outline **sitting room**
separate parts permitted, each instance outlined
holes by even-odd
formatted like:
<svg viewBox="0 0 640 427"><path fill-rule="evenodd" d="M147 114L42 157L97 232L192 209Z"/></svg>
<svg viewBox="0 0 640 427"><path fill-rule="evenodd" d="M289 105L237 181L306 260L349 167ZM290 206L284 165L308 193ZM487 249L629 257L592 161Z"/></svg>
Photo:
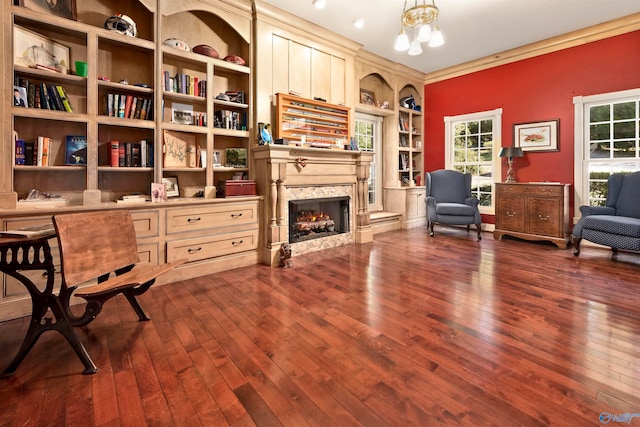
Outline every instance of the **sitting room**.
<svg viewBox="0 0 640 427"><path fill-rule="evenodd" d="M446 0L192 0L74 1L5 0L0 8L3 36L0 167L0 425L324 426L445 425L598 425L640 422L640 297L638 291L640 220L640 55L640 6L626 0L541 2Z"/></svg>

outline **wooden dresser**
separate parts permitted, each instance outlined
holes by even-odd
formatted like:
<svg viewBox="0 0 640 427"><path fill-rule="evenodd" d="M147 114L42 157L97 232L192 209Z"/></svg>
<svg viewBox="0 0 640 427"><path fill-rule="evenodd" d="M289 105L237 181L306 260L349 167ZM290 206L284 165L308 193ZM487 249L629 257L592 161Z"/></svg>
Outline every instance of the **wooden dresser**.
<svg viewBox="0 0 640 427"><path fill-rule="evenodd" d="M569 242L568 228L569 222L569 184L551 183L496 183L496 194L495 225L494 238L498 239L506 235L528 240L546 240L552 242L562 249L567 249Z"/></svg>

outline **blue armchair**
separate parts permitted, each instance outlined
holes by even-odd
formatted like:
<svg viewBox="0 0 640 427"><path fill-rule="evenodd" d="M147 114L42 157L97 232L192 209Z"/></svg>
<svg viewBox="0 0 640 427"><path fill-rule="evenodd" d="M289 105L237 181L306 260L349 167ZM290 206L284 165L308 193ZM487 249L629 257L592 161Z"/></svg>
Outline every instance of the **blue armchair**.
<svg viewBox="0 0 640 427"><path fill-rule="evenodd" d="M607 185L608 189L605 206L580 206L581 218L574 227L572 234L574 247L574 255L579 256L581 239L585 239L594 243L611 247L614 254L620 249L634 251L640 251L640 172L628 174L621 174L617 173L610 175Z"/></svg>
<svg viewBox="0 0 640 427"><path fill-rule="evenodd" d="M430 237L434 235L434 223L453 225L467 225L467 230L471 229L469 224L475 224L477 231L477 238L481 240L481 218L478 206L480 201L471 195L471 174L450 170L438 170L426 173L426 193L427 217Z"/></svg>

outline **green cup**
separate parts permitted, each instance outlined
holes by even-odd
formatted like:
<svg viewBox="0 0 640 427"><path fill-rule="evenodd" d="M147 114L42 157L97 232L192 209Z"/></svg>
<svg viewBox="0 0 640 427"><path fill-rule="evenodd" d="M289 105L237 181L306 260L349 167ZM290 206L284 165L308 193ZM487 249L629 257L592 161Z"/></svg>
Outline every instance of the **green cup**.
<svg viewBox="0 0 640 427"><path fill-rule="evenodd" d="M76 75L84 77L88 77L88 66L87 62L81 61L75 61L76 73Z"/></svg>

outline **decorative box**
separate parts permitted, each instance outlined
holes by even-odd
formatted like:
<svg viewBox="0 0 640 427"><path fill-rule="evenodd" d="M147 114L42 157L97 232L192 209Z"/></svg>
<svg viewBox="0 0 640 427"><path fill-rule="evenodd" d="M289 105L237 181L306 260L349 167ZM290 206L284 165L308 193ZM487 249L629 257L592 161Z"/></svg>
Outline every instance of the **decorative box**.
<svg viewBox="0 0 640 427"><path fill-rule="evenodd" d="M253 180L227 180L225 181L219 181L218 190L221 197L247 196L251 196L256 195L256 182Z"/></svg>

